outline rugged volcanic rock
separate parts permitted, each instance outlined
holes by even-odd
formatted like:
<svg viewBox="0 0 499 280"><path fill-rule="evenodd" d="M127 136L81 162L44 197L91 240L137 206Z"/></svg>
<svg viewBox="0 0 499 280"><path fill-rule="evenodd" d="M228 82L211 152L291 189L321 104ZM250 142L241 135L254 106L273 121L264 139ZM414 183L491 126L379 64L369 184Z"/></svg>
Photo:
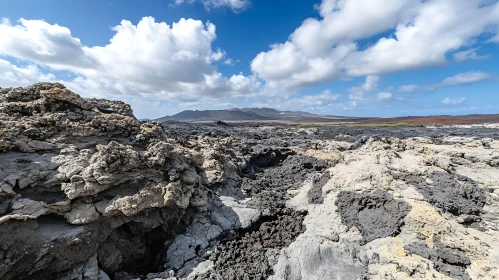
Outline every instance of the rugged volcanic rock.
<svg viewBox="0 0 499 280"><path fill-rule="evenodd" d="M0 219L1 251L0 278L5 279L41 279L54 278L71 279L77 266L97 256L101 268L111 275L117 270L123 268L138 270L151 264L137 264L136 259L143 259L154 249L148 236L160 227L164 239L174 234L186 223L190 207L198 207L207 204L206 189L199 181L197 171L206 159L199 153L189 152L166 138L159 123L141 123L135 119L129 106L121 102L93 99L84 99L60 85L40 83L27 88L2 89L0 97L0 147L2 154L0 161L0 193L3 205ZM108 277L98 268L85 265L80 270L79 278L85 278L86 270L96 270L102 279Z"/></svg>
<svg viewBox="0 0 499 280"><path fill-rule="evenodd" d="M361 194L353 192L340 192L337 198L336 204L343 223L349 227L357 227L362 235L365 243L381 238L398 235L403 224L403 220L410 210L410 205L402 201L396 200L388 193L380 190L376 190L368 194Z"/></svg>
<svg viewBox="0 0 499 280"><path fill-rule="evenodd" d="M216 123L206 124L138 121L127 103L98 99L85 99L56 83L40 83L29 87L0 89L0 279L285 279L294 280L317 279L499 279L499 125L481 125L453 127L336 127L300 128L296 126Z"/></svg>
<svg viewBox="0 0 499 280"><path fill-rule="evenodd" d="M196 276L195 279L266 279L273 274L273 266L277 261L280 249L289 246L306 228L302 225L304 213L297 213L295 212L290 215L284 215L280 216L275 220L262 223L258 228L247 233L242 237L219 246L215 252L211 255L209 260L214 266L205 273Z"/></svg>
<svg viewBox="0 0 499 280"><path fill-rule="evenodd" d="M409 254L413 254L421 256L432 261L435 269L443 274L452 278L463 279L471 279L465 270L471 263L469 258L459 250L442 245L442 243L436 240L432 249L428 247L423 243L414 243L406 245L404 248Z"/></svg>

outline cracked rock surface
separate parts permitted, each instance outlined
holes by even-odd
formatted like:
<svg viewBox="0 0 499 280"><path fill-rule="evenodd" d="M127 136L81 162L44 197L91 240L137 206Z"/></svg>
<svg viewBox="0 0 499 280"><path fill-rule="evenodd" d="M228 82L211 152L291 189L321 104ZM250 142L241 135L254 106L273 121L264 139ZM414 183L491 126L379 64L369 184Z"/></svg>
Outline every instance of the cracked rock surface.
<svg viewBox="0 0 499 280"><path fill-rule="evenodd" d="M0 89L0 279L122 280L137 279L270 279L274 280L373 279L499 279L499 125L382 127L329 126L303 128L285 125L207 123L195 124L136 120L129 105L118 101L83 98L57 83L39 83L28 87Z"/></svg>

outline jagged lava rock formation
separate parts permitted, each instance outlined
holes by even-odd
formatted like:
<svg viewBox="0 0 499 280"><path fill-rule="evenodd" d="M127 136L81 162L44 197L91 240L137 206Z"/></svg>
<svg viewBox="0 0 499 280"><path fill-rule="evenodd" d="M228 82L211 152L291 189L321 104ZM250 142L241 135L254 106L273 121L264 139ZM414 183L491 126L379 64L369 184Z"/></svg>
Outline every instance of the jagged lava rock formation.
<svg viewBox="0 0 499 280"><path fill-rule="evenodd" d="M0 279L261 279L499 279L499 129L495 124L454 127L335 127L301 128L292 126L163 123L138 121L127 103L99 99L85 99L56 83L39 83L29 87L0 89Z"/></svg>

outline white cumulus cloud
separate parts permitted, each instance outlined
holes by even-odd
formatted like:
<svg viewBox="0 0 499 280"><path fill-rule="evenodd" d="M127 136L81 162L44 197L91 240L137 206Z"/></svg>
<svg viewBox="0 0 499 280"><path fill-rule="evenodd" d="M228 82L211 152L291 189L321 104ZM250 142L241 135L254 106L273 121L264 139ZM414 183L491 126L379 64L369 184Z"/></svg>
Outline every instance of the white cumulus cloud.
<svg viewBox="0 0 499 280"><path fill-rule="evenodd" d="M377 90L377 84L379 80L379 77L377 76L367 76L366 79L365 83L363 84L362 89L365 91L373 91Z"/></svg>
<svg viewBox="0 0 499 280"><path fill-rule="evenodd" d="M165 100L172 102L192 102L202 99L232 98L252 92L260 85L255 79L240 74L225 78L212 63L223 58L226 54L222 49L213 50L212 44L216 38L216 28L214 24L191 19L181 19L171 25L164 22L157 22L151 17L144 17L135 25L126 19L112 29L115 33L106 46L84 46L79 39L73 36L68 28L38 20L27 20L21 19L16 26L5 20L0 25L1 38L0 43L0 55L4 55L53 69L70 71L77 75L76 79L64 82L70 87L81 94L123 98L127 96L138 96L144 99ZM25 69L17 69L18 71L30 69L32 77L37 70L37 66L30 66ZM0 86L10 86L7 79L2 78ZM4 70L2 76L14 71ZM38 80L45 80L41 75Z"/></svg>
<svg viewBox="0 0 499 280"><path fill-rule="evenodd" d="M216 52L213 52L211 56L212 60L217 61L225 57L226 54L227 53L219 48Z"/></svg>
<svg viewBox="0 0 499 280"><path fill-rule="evenodd" d="M175 4L181 4L187 2L187 3L200 2L204 5L207 10L214 8L228 7L237 13L243 11L249 7L251 3L250 0L174 0Z"/></svg>
<svg viewBox="0 0 499 280"><path fill-rule="evenodd" d="M31 64L23 67L14 65L7 61L0 58L0 86L18 87L30 85L37 82L42 81L55 81L56 77L50 73L48 74L43 73L36 65Z"/></svg>
<svg viewBox="0 0 499 280"><path fill-rule="evenodd" d="M327 81L339 75L339 69L335 62L344 58L347 54L353 50L355 46L352 44L345 44L335 48L323 56L319 57L308 57L301 49L291 42L287 42L283 44L272 45L270 51L258 54L251 63L251 69L261 78L267 81L268 85L275 88L280 87L304 87L319 84Z"/></svg>
<svg viewBox="0 0 499 280"><path fill-rule="evenodd" d="M376 99L380 101L384 101L392 99L392 93L388 92L380 92L376 95Z"/></svg>
<svg viewBox="0 0 499 280"><path fill-rule="evenodd" d="M388 101L393 99L393 94L389 91L393 88L389 88L382 91L378 88L378 82L381 77L375 76L367 76L365 80L364 84L357 86L352 87L348 89L351 102L363 102L383 102ZM374 95L373 93L379 91L380 91Z"/></svg>
<svg viewBox="0 0 499 280"><path fill-rule="evenodd" d="M71 36L71 31L67 28L56 24L52 25L42 20L30 20L20 19L18 25L12 25L8 20L4 19L0 24L0 33L3 37L0 41L0 54L1 54L50 66L55 69L66 69L70 67L83 68L92 68L99 63L93 57L88 54L89 48L82 45L79 39Z"/></svg>
<svg viewBox="0 0 499 280"><path fill-rule="evenodd" d="M339 94L333 94L330 90L326 90L319 94L311 95L307 95L300 97L295 98L291 100L294 103L299 106L311 107L312 106L322 106L327 105L333 102L337 101L340 96Z"/></svg>
<svg viewBox="0 0 499 280"><path fill-rule="evenodd" d="M462 103L467 99L463 97L460 98L456 98L454 99L448 98L444 98L442 101L443 104L448 105L458 105Z"/></svg>
<svg viewBox="0 0 499 280"><path fill-rule="evenodd" d="M308 18L291 34L286 42L271 45L270 50L258 54L251 63L251 70L273 87L304 87L346 77L367 76L377 76L387 73L439 65L447 63L447 56L458 50L475 44L475 38L483 34L486 36L490 30L499 26L499 2L495 1L485 3L481 0L324 0L317 7L321 18ZM382 37L364 47L359 44L360 40L367 40L383 32L393 32L388 36ZM480 57L472 52L456 54L457 58L473 59Z"/></svg>
<svg viewBox="0 0 499 280"><path fill-rule="evenodd" d="M314 94L298 96L288 97L281 97L274 100L276 103L274 107L301 111L304 110L308 110L313 111L317 113L322 112L326 112L330 114L333 114L338 111L346 111L354 109L358 104L355 102L339 102L340 94L334 94L331 90L327 89L318 94Z"/></svg>
<svg viewBox="0 0 499 280"><path fill-rule="evenodd" d="M495 3L484 7L479 0L430 0L421 3L416 14L411 20L397 24L394 36L381 38L376 44L365 50L357 52L350 57L347 72L351 75L362 75L386 73L402 70L414 69L447 63L446 54L472 43L474 38L486 31L487 27L499 24L499 4Z"/></svg>

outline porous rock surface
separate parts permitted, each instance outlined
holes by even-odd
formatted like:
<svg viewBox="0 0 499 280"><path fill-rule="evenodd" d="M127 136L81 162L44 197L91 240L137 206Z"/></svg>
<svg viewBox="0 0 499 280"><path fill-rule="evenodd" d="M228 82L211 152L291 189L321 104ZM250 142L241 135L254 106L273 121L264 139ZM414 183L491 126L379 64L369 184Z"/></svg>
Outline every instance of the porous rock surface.
<svg viewBox="0 0 499 280"><path fill-rule="evenodd" d="M284 279L288 280L355 279L499 279L499 125L385 127L329 126L301 128L296 126L251 124L191 124L171 122L138 121L129 105L116 101L83 98L57 83L39 83L28 87L0 89L0 279L159 279Z"/></svg>
<svg viewBox="0 0 499 280"><path fill-rule="evenodd" d="M373 193L361 194L354 192L345 191L339 193L336 201L336 205L343 224L349 227L357 227L360 231L365 242L369 242L381 238L398 235L404 219L410 210L410 205L401 200L394 199L392 195L384 191L376 190Z"/></svg>

